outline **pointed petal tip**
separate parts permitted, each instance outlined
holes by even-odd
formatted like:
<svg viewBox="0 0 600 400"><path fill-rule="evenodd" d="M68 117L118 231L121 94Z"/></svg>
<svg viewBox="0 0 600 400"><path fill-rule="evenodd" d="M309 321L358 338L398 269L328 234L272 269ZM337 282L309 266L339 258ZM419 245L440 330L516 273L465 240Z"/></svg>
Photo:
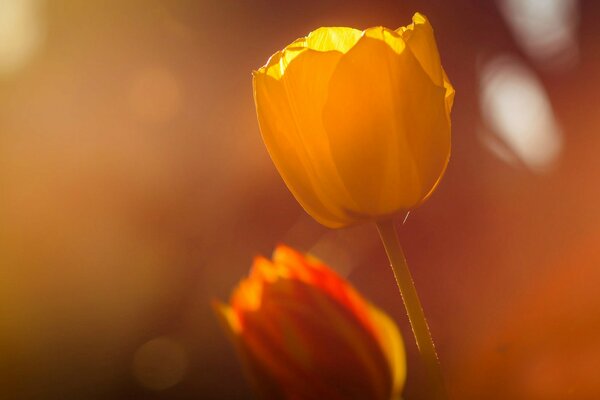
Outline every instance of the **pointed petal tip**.
<svg viewBox="0 0 600 400"><path fill-rule="evenodd" d="M253 259L250 272L248 279L253 279L260 276L273 267L271 260L270 260L265 257L261 255L256 255Z"/></svg>
<svg viewBox="0 0 600 400"><path fill-rule="evenodd" d="M320 27L311 32L307 35L297 39L282 49L273 54L262 67L257 70L253 71L253 76L260 74L264 74L279 80L284 75L288 64L292 62L296 57L306 50L312 50L321 52L336 51L343 53L349 51L364 33L363 31L348 27Z"/></svg>
<svg viewBox="0 0 600 400"><path fill-rule="evenodd" d="M293 249L289 246L282 242L278 242L275 246L273 252L272 259L275 260L278 253L293 251Z"/></svg>
<svg viewBox="0 0 600 400"><path fill-rule="evenodd" d="M415 12L412 18L413 23L418 24L422 24L429 23L428 18L423 14L419 12Z"/></svg>
<svg viewBox="0 0 600 400"><path fill-rule="evenodd" d="M369 28L364 31L364 37L365 37L382 41L388 45L396 54L401 54L404 50L406 48L406 44L400 33L391 29L381 26L377 26L375 27Z"/></svg>
<svg viewBox="0 0 600 400"><path fill-rule="evenodd" d="M214 312L221 315L225 313L227 309L230 309L231 307L220 300L215 298L212 298L210 302L212 308Z"/></svg>
<svg viewBox="0 0 600 400"><path fill-rule="evenodd" d="M237 315L233 308L227 304L217 299L212 299L211 304L212 308L222 325L225 330L230 334L235 335L241 332L241 324Z"/></svg>
<svg viewBox="0 0 600 400"><path fill-rule="evenodd" d="M296 258L301 255L292 248L284 244L280 243L275 248L273 252L272 257L273 263L279 263L284 265L288 265L289 258Z"/></svg>

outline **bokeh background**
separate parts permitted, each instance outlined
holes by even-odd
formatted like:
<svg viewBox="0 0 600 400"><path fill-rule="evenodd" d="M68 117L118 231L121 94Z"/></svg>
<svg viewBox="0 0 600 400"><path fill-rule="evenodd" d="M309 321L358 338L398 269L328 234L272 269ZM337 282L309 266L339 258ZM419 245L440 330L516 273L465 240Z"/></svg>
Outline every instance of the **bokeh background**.
<svg viewBox="0 0 600 400"><path fill-rule="evenodd" d="M0 398L5 399L243 399L251 397L234 353L210 307L212 298L226 300L237 281L247 274L253 255L269 255L276 244L283 242L323 258L396 319L406 336L409 368L405 398L419 399L422 373L402 305L375 230L371 225L333 232L318 225L302 211L277 174L260 139L252 97L250 72L262 65L273 52L319 26L396 27L408 24L414 11L426 13L435 29L444 66L457 91L453 117L453 154L446 176L433 196L400 227L403 243L437 344L450 391L455 399L600 399L600 112L600 2L571 0L337 1L162 0L126 1L0 0Z"/></svg>

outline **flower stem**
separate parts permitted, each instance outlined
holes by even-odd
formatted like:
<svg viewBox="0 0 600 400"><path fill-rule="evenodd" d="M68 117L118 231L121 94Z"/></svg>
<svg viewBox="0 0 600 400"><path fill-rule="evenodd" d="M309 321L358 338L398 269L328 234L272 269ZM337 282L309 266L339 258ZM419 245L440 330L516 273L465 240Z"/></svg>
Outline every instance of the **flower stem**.
<svg viewBox="0 0 600 400"><path fill-rule="evenodd" d="M440 367L439 361L434 344L408 265L395 228L393 218L376 222L377 227L390 263L406 309L419 352L425 367L428 380L427 386L430 392L428 399L442 400L447 398Z"/></svg>

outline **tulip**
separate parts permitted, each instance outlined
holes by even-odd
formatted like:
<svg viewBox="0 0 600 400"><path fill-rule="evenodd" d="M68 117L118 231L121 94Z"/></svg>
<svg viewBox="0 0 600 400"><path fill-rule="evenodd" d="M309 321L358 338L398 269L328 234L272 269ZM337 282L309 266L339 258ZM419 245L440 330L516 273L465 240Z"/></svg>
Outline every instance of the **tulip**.
<svg viewBox="0 0 600 400"><path fill-rule="evenodd" d="M302 255L288 247L278 246L271 261L261 257L255 259L250 275L234 290L229 305L217 303L216 310L234 341L250 378L260 395L268 399L312 399L316 400L359 399L389 400L398 398L405 380L405 356L402 338L394 322L383 312L368 302L346 281L317 259Z"/></svg>
<svg viewBox="0 0 600 400"><path fill-rule="evenodd" d="M320 28L297 40L272 56L265 65L253 73L254 97L261 134L272 160L289 189L308 214L327 227L338 228L372 220L377 226L397 282L429 380L427 399L445 399L446 393L438 358L430 331L395 229L393 217L411 210L427 199L437 186L446 168L450 154L451 111L455 92L442 66L431 25L425 16L415 13L412 24L395 30L379 27L370 28L363 31L345 27Z"/></svg>
<svg viewBox="0 0 600 400"><path fill-rule="evenodd" d="M272 159L287 186L308 214L327 227L338 228L369 220L379 219L415 208L431 194L442 177L450 156L450 113L455 93L442 67L431 24L418 12L409 26L393 30L381 27L370 28L363 31L344 27L320 28L297 40L273 55L265 65L253 73L254 98L262 137Z"/></svg>

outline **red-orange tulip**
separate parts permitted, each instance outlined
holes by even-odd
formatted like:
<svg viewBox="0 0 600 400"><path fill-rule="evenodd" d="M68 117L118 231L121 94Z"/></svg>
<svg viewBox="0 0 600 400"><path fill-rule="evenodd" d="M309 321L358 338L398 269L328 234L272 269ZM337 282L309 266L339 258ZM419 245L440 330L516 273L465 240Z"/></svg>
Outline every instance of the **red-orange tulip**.
<svg viewBox="0 0 600 400"><path fill-rule="evenodd" d="M405 355L402 339L394 322L384 313L369 303L347 282L317 259L304 256L285 246L279 246L274 253L272 261L262 258L256 258L249 277L241 282L234 292L229 305L218 304L216 308L233 337L249 375L259 392L264 398L332 400L337 399L375 399L390 400L399 396L405 380Z"/></svg>

